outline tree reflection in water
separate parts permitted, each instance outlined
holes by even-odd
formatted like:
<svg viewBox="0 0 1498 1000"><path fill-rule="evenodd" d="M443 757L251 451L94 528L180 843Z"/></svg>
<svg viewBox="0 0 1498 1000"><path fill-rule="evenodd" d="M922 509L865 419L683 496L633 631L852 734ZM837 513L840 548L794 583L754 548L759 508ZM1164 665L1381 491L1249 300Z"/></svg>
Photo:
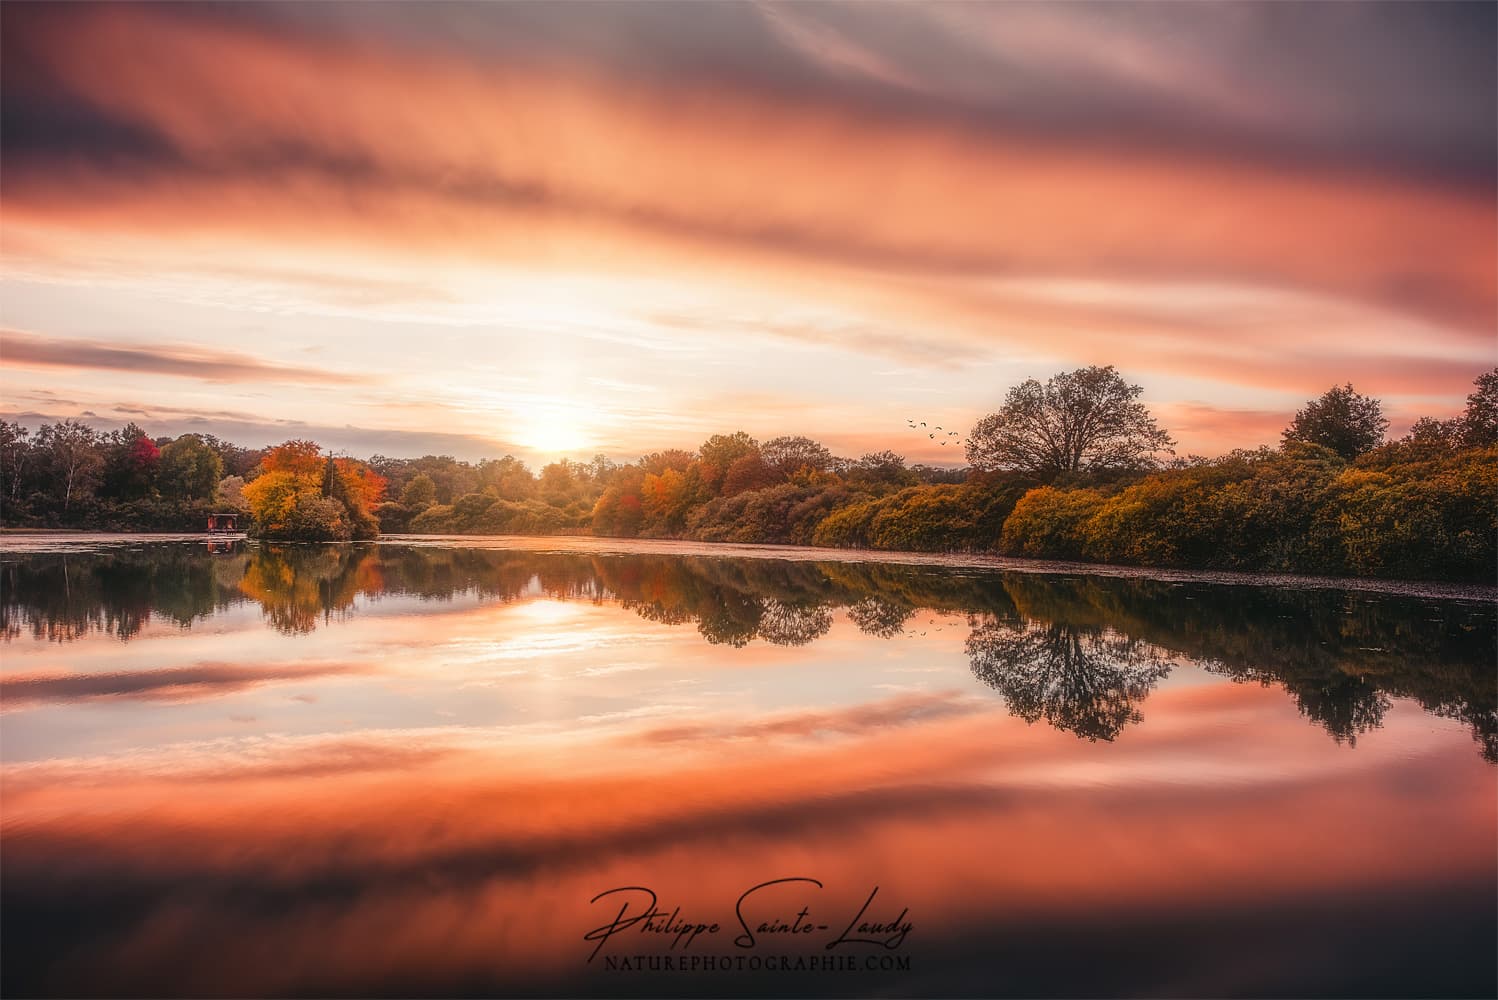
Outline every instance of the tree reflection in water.
<svg viewBox="0 0 1498 1000"><path fill-rule="evenodd" d="M758 633L765 641L775 645L792 646L806 645L823 636L831 630L834 617L833 608L829 606L796 606L772 598L764 602Z"/></svg>
<svg viewBox="0 0 1498 1000"><path fill-rule="evenodd" d="M1328 677L1321 685L1312 684L1290 689L1302 714L1321 723L1337 742L1355 745L1357 736L1378 729L1391 705L1390 700L1367 678L1338 673Z"/></svg>
<svg viewBox="0 0 1498 1000"><path fill-rule="evenodd" d="M903 633L906 624L915 613L913 609L876 595L871 595L859 599L848 607L848 617L862 633L882 638L892 638Z"/></svg>
<svg viewBox="0 0 1498 1000"><path fill-rule="evenodd" d="M347 616L364 600L399 595L426 601L448 601L460 595L499 603L529 598L614 603L654 622L694 626L708 643L736 648L755 643L804 646L830 633L839 611L866 636L910 642L905 625L921 612L967 616L972 629L966 648L974 675L1001 695L1014 713L1095 740L1112 740L1140 718L1140 705L1175 659L1239 681L1279 686L1336 740L1350 743L1380 725L1394 697L1413 698L1431 714L1459 719L1471 727L1485 757L1498 763L1498 665L1495 661L1495 610L1490 603L1430 600L1344 591L1175 583L1144 579L991 572L903 564L640 554L553 553L401 544L318 546L233 544L229 551L208 551L201 545L164 542L83 552L0 553L0 638L66 642L101 633L127 642L154 620L185 629L239 604L256 603L270 627L285 634L305 634Z"/></svg>
<svg viewBox="0 0 1498 1000"><path fill-rule="evenodd" d="M1031 724L1042 719L1053 726L1091 740L1112 741L1128 725L1142 720L1138 705L1171 668L1150 646L1109 629L1080 627L1057 622L1045 623L1015 619L1008 621L992 621L976 626L965 643L975 676L1001 694L1011 712Z"/></svg>

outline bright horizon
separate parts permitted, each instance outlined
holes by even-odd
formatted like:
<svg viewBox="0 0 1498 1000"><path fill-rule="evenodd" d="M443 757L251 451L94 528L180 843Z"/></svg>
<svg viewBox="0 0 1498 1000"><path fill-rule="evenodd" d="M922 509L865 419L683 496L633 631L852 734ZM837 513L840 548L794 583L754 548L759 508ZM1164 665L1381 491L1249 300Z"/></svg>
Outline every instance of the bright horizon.
<svg viewBox="0 0 1498 1000"><path fill-rule="evenodd" d="M153 435L207 432L250 447L305 437L354 455L631 459L666 447L693 448L713 433L808 434L844 456L890 447L914 462L961 464L962 456L907 428L908 418L966 431L1018 382L1089 364L1116 364L1187 455L1274 442L1298 405L1343 381L1383 400L1396 436L1419 417L1458 414L1474 377L1498 363L1498 155L1495 151L1495 8L1490 5L650 5L351 5L5 5L0 160L0 413L29 425L76 416L102 428L136 421Z"/></svg>

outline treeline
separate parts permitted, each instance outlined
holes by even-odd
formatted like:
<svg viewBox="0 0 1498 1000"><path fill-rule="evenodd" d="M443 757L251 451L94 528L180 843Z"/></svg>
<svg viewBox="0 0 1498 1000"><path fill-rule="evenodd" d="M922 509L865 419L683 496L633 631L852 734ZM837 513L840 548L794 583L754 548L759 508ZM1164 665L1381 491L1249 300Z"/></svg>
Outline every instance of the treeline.
<svg viewBox="0 0 1498 1000"><path fill-rule="evenodd" d="M1346 386L1334 387L1301 409L1283 433L1280 447L1236 451L1216 459L1189 458L1151 472L1133 455L1136 474L1104 482L1083 464L1049 476L1049 483L1025 492L1005 520L997 548L1008 555L1151 566L1325 574L1493 581L1498 568L1498 371L1478 377L1464 413L1450 420L1421 419L1403 439L1388 443L1381 403ZM1034 426L1015 421L1015 438Z"/></svg>
<svg viewBox="0 0 1498 1000"><path fill-rule="evenodd" d="M831 512L849 504L905 491L954 490L969 494L993 492L988 485L968 483L968 471L906 466L902 457L891 452L872 453L855 460L838 458L822 445L803 436L782 437L761 443L743 432L712 436L695 451L675 449L652 453L631 464L617 464L600 457L588 464L563 461L547 465L534 477L513 457L453 470L446 460L423 459L404 463L376 457L370 465L391 480L391 499L377 509L384 530L421 533L496 534L588 533L620 537L658 537L813 545L816 528ZM965 547L972 539L960 538L929 547Z"/></svg>
<svg viewBox="0 0 1498 1000"><path fill-rule="evenodd" d="M202 530L209 512L243 510L239 492L247 478L253 477L266 451L243 448L207 434L152 438L135 423L104 434L79 421L70 420L41 426L34 434L17 422L0 421L0 523L7 527L72 528L112 531L165 531Z"/></svg>
<svg viewBox="0 0 1498 1000"><path fill-rule="evenodd" d="M1498 370L1479 377L1462 415L1445 421L1423 418L1402 440L1384 441L1387 421L1378 402L1346 386L1333 388L1297 413L1278 446L1236 451L1215 459L1163 455L1170 442L1113 368L1089 368L1016 387L1000 412L983 418L965 441L968 470L908 469L899 455L884 451L849 461L804 436L757 442L745 433L712 436L697 449L656 452L631 465L556 463L534 479L513 458L482 464L458 476L434 458L404 464L376 458L371 464L400 487L399 499L378 508L383 530L457 534L586 532L600 535L921 551L959 551L1164 567L1491 581L1498 565Z"/></svg>
<svg viewBox="0 0 1498 1000"><path fill-rule="evenodd" d="M203 435L151 440L136 426L102 436L73 421L43 427L35 436L14 424L0 424L0 515L6 525L134 530L200 530L207 510L245 510L263 537L299 540L366 538L378 532L436 534L578 534L921 551L962 551L1150 566L1492 581L1498 560L1498 369L1479 377L1464 413L1450 420L1423 419L1404 438L1389 442L1380 403L1345 386L1334 388L1299 411L1277 445L1211 459L1174 457L1171 441L1114 369L1094 366L1013 388L999 412L981 418L963 442L968 469L912 467L890 450L846 459L804 435L759 442L744 432L711 436L695 450L665 449L630 463L557 461L534 472L512 456L470 464L450 457L335 459L305 441L252 452Z"/></svg>
<svg viewBox="0 0 1498 1000"><path fill-rule="evenodd" d="M1005 520L998 547L1005 555L1148 566L1430 579L1493 580L1498 569L1495 529L1498 524L1498 447L1428 451L1405 442L1384 446L1349 462L1325 446L1293 442L1279 449L1264 448L1148 475L1138 481L1101 487L1042 487L1026 492Z"/></svg>

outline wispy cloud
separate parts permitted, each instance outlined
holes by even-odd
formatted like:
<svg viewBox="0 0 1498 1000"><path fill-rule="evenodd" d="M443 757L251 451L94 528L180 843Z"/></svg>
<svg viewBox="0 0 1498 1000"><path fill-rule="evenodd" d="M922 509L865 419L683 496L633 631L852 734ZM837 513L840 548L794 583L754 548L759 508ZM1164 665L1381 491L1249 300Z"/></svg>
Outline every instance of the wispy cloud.
<svg viewBox="0 0 1498 1000"><path fill-rule="evenodd" d="M53 337L13 330L0 330L0 357L9 365L121 371L144 374L191 378L214 382L244 382L249 381L342 384L368 381L362 377L341 372L268 362L247 354L182 344L140 344Z"/></svg>
<svg viewBox="0 0 1498 1000"><path fill-rule="evenodd" d="M1056 128L972 127L936 113L924 118L838 101L810 84L803 100L776 99L759 89L708 88L681 102L661 83L626 76L608 81L563 59L550 69L523 61L479 67L385 41L378 49L290 28L250 31L210 18L179 18L160 8L122 7L57 18L16 18L37 71L14 85L44 106L37 81L54 80L112 127L70 129L68 158L37 140L17 143L6 163L9 207L22 226L42 222L179 232L231 230L283 242L301 237L394 243L410 249L533 258L543 231L547 258L576 263L623 245L665 244L888 269L1155 277L1163 273L1233 275L1392 304L1470 324L1491 318L1494 305L1493 185L1452 187L1400 174L1373 175L1352 156L1310 166L1280 155L1244 156L1244 138L1213 155L1185 154L1144 126L1100 151L1088 117L1066 127L1076 95L1052 94ZM1030 81L1023 69L997 62L997 89ZM1142 45L1139 28L1123 26L1133 46ZM327 79L340 80L336 101L328 99Z"/></svg>

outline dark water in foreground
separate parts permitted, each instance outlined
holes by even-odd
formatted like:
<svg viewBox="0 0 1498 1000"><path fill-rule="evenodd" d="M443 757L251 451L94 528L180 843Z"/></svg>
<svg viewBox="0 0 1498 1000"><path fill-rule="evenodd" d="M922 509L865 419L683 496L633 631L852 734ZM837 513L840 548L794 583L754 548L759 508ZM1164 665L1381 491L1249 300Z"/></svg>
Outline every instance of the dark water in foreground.
<svg viewBox="0 0 1498 1000"><path fill-rule="evenodd" d="M261 995L1494 995L1498 962L1498 684L1494 604L1386 594L833 561L425 546L260 547L240 542L5 542L0 554L1 944L4 994Z"/></svg>

